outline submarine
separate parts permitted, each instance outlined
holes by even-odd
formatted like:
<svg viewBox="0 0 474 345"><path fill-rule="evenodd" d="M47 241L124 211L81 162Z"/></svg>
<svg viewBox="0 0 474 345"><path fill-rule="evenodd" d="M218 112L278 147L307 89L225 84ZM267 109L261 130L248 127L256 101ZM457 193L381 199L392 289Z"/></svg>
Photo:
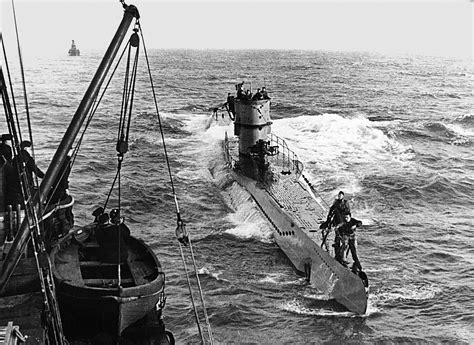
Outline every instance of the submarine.
<svg viewBox="0 0 474 345"><path fill-rule="evenodd" d="M312 286L350 311L357 314L366 314L368 298L368 279L364 272L351 269L335 259L332 246L327 247L327 233L321 231L326 225L327 208L312 184L303 173L304 165L289 147L284 139L271 132L270 100L264 88L253 96L242 92L242 83L236 85L237 95L234 97L229 94L226 102L212 109L215 121L229 121L224 115L227 110L228 117L233 123L233 133L226 131L223 143L223 151L226 168L233 179L249 193L270 225L275 241L294 266ZM218 114L218 110L225 110L221 118Z"/></svg>

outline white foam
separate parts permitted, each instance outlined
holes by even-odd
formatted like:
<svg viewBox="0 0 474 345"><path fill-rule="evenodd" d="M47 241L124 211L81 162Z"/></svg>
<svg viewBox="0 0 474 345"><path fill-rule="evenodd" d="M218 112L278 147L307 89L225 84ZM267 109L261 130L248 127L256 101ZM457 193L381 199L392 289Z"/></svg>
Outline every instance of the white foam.
<svg viewBox="0 0 474 345"><path fill-rule="evenodd" d="M368 317L375 314L380 313L380 310L377 306L375 302L376 301L373 301L370 294L369 293L369 297L366 312L363 316L366 317Z"/></svg>
<svg viewBox="0 0 474 345"><path fill-rule="evenodd" d="M328 294L326 294L319 292L313 292L311 293L307 293L303 294L303 297L308 299L319 300L328 300L332 297Z"/></svg>
<svg viewBox="0 0 474 345"><path fill-rule="evenodd" d="M257 208L258 206L251 200L249 199L239 204L234 213L229 213L226 219L237 226L227 230L225 232L234 236L247 239L251 238L260 240L267 243L272 241L273 235L272 231L267 222L260 213Z"/></svg>
<svg viewBox="0 0 474 345"><path fill-rule="evenodd" d="M464 341L465 341L471 344L474 344L474 332L472 326L472 324L468 325L466 325L464 329L464 327L456 327L455 332L456 336Z"/></svg>
<svg viewBox="0 0 474 345"><path fill-rule="evenodd" d="M353 317L358 315L348 311L340 312L327 309L315 308L309 308L304 306L302 302L296 299L292 299L294 300L284 301L277 305L277 308L293 313L301 315L322 316L345 317Z"/></svg>
<svg viewBox="0 0 474 345"><path fill-rule="evenodd" d="M407 301L419 301L432 299L443 290L438 285L423 285L409 284L404 286L386 291L379 292L373 295L375 301L392 301L396 300Z"/></svg>
<svg viewBox="0 0 474 345"><path fill-rule="evenodd" d="M465 137L474 137L474 130L471 130L461 126L462 125L454 124L444 124L449 130L453 132L457 135Z"/></svg>
<svg viewBox="0 0 474 345"><path fill-rule="evenodd" d="M305 116L276 120L272 126L274 133L286 139L294 150L301 158L303 162L315 162L338 171L347 170L343 168L357 164L367 165L386 161L412 159L407 153L414 151L410 146L406 146L389 137L381 130L377 128L375 123L364 117L347 118L334 114L324 114L320 116Z"/></svg>
<svg viewBox="0 0 474 345"><path fill-rule="evenodd" d="M198 274L201 275L207 275L212 277L217 280L228 282L228 280L220 277L224 272L225 271L216 271L214 267L210 266L205 266L198 270Z"/></svg>
<svg viewBox="0 0 474 345"><path fill-rule="evenodd" d="M287 275L283 273L267 273L266 276L258 280L258 283L267 283L281 285L290 285L301 284L301 280L287 280L289 279L288 275Z"/></svg>

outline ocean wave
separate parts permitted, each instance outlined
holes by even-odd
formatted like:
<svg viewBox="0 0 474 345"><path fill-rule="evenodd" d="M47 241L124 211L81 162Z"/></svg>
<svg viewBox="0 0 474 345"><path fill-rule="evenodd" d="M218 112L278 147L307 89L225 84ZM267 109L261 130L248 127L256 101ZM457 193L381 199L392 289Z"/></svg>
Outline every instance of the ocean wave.
<svg viewBox="0 0 474 345"><path fill-rule="evenodd" d="M465 144L470 142L474 137L474 129L469 129L464 127L459 124L439 122L427 122L424 127L436 135L432 138L444 141L445 139L449 139L451 143Z"/></svg>
<svg viewBox="0 0 474 345"><path fill-rule="evenodd" d="M296 298L280 302L276 307L280 309L292 313L305 316L319 316L324 317L347 318L368 318L376 315L380 312L379 308L373 305L370 300L365 314L361 315L348 311L343 307L333 300L324 299L311 299L311 301L307 301Z"/></svg>
<svg viewBox="0 0 474 345"><path fill-rule="evenodd" d="M473 186L472 182L457 178L450 177L448 170L442 175L439 173L434 173L429 176L425 176L423 180L413 181L413 187L422 197L428 200L435 200L438 198L443 198L447 195L458 199L459 200L471 200L472 194L469 190Z"/></svg>
<svg viewBox="0 0 474 345"><path fill-rule="evenodd" d="M302 116L294 118L276 120L273 125L274 132L292 142L297 150L301 152L303 156L307 156L309 160L313 160L316 153L320 156L320 160L327 164L344 162L345 159L373 163L374 159L381 158L390 158L414 150L409 146L405 146L391 138L366 118L361 116L349 118L334 114L324 114L320 116ZM391 157L383 157L387 154Z"/></svg>
<svg viewBox="0 0 474 345"><path fill-rule="evenodd" d="M289 276L287 274L278 272L276 273L267 273L263 275L265 276L257 280L257 283L273 284L278 285L290 285L301 284L301 280L289 280ZM301 278L305 281L306 281L305 278Z"/></svg>
<svg viewBox="0 0 474 345"><path fill-rule="evenodd" d="M303 104L281 103L276 101L272 101L271 106L272 104L272 117L275 119L279 119L284 118L301 116L306 115L319 115L322 113L314 109L309 108Z"/></svg>
<svg viewBox="0 0 474 345"><path fill-rule="evenodd" d="M461 146L468 146L472 144L474 140L474 129L466 128L463 121L456 123L448 123L440 121L436 122L424 122L412 124L412 127L399 128L396 130L399 136L410 139L414 139L422 141L430 141L446 143Z"/></svg>
<svg viewBox="0 0 474 345"><path fill-rule="evenodd" d="M460 123L462 124L474 126L474 114L470 113L472 114L466 114L458 116L455 120L456 123Z"/></svg>
<svg viewBox="0 0 474 345"><path fill-rule="evenodd" d="M302 116L286 119L275 120L273 124L273 132L285 139L305 165L305 169L316 185L321 185L325 188L332 187L331 194L341 189L350 194L355 195L361 193L363 189L361 183L367 175L379 175L383 176L390 172L406 171L407 166L411 165L416 155L412 146L403 144L377 127L377 123L372 122L366 118L361 116L348 118L335 114L324 114L320 116Z"/></svg>
<svg viewBox="0 0 474 345"><path fill-rule="evenodd" d="M227 189L226 194L229 205L234 208L235 212L233 213L229 213L226 219L236 225L234 228L226 230L226 233L242 238L246 239L250 238L257 239L263 242L271 242L273 238L273 233L268 223L259 210L257 205L248 193L239 185L235 182Z"/></svg>
<svg viewBox="0 0 474 345"><path fill-rule="evenodd" d="M311 307L305 305L305 303L297 299L293 299L291 300L287 300L282 302L277 305L277 308L289 312L300 315L315 316L331 317L352 318L358 315L348 311L340 311L328 309L331 305L328 301L321 303L328 308L327 309L323 307L319 308Z"/></svg>
<svg viewBox="0 0 474 345"><path fill-rule="evenodd" d="M440 286L434 284L424 283L412 283L403 286L386 289L382 289L376 292L371 291L372 293L374 303L378 304L381 303L390 303L399 301L400 302L421 301L430 300L434 299L436 295L440 294L442 290Z"/></svg>
<svg viewBox="0 0 474 345"><path fill-rule="evenodd" d="M229 280L225 278L221 277L225 272L224 270L216 270L216 268L210 265L207 265L199 269L198 270L198 274L201 275L206 275L211 277L215 279L216 280L224 281L225 282L229 282Z"/></svg>

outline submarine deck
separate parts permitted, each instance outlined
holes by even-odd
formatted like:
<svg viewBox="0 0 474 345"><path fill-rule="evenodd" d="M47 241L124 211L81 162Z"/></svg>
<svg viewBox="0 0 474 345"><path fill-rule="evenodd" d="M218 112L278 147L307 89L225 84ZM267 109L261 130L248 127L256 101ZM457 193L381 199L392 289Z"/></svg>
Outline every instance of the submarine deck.
<svg viewBox="0 0 474 345"><path fill-rule="evenodd" d="M274 200L295 222L298 227L302 230L314 241L322 241L319 229L320 224L324 222L329 208L324 206L324 201L318 196L312 195L300 178L299 174L292 167L292 163L278 155L267 157L270 168L270 172L265 176L265 182L259 184ZM238 147L238 140L229 138L228 143L229 160L235 162L239 162Z"/></svg>
<svg viewBox="0 0 474 345"><path fill-rule="evenodd" d="M360 277L335 260L333 246L328 246L335 233L331 232L331 239L326 238L326 246L322 242L323 238L318 226L325 221L327 212L322 199L313 193L308 181L300 179L302 175L302 164L296 159L288 159L279 155L269 156L264 169L258 168L264 164L257 158L238 157L238 143L227 139L224 148L226 162L232 170L237 182L246 188L258 205L263 214L274 228L276 242L290 260L296 269L304 274L310 283L324 294L331 297L351 311L360 314L365 314L367 307L367 294L363 282Z"/></svg>

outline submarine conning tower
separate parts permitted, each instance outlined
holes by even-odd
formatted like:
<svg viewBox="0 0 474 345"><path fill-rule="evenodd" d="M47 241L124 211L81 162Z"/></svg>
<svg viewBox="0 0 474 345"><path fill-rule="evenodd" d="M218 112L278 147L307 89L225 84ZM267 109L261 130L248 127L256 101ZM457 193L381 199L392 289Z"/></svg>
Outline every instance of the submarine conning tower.
<svg viewBox="0 0 474 345"><path fill-rule="evenodd" d="M267 181L268 169L267 156L269 153L270 135L271 131L270 106L270 99L256 99L236 98L234 102L235 119L234 120L234 133L239 139L239 160L238 165L241 172L251 178L263 182Z"/></svg>
<svg viewBox="0 0 474 345"><path fill-rule="evenodd" d="M270 103L270 99L257 100L237 99L235 101L235 109L234 134L239 137L239 156L251 157L252 148L261 140L265 142L269 141L269 136L271 132Z"/></svg>

